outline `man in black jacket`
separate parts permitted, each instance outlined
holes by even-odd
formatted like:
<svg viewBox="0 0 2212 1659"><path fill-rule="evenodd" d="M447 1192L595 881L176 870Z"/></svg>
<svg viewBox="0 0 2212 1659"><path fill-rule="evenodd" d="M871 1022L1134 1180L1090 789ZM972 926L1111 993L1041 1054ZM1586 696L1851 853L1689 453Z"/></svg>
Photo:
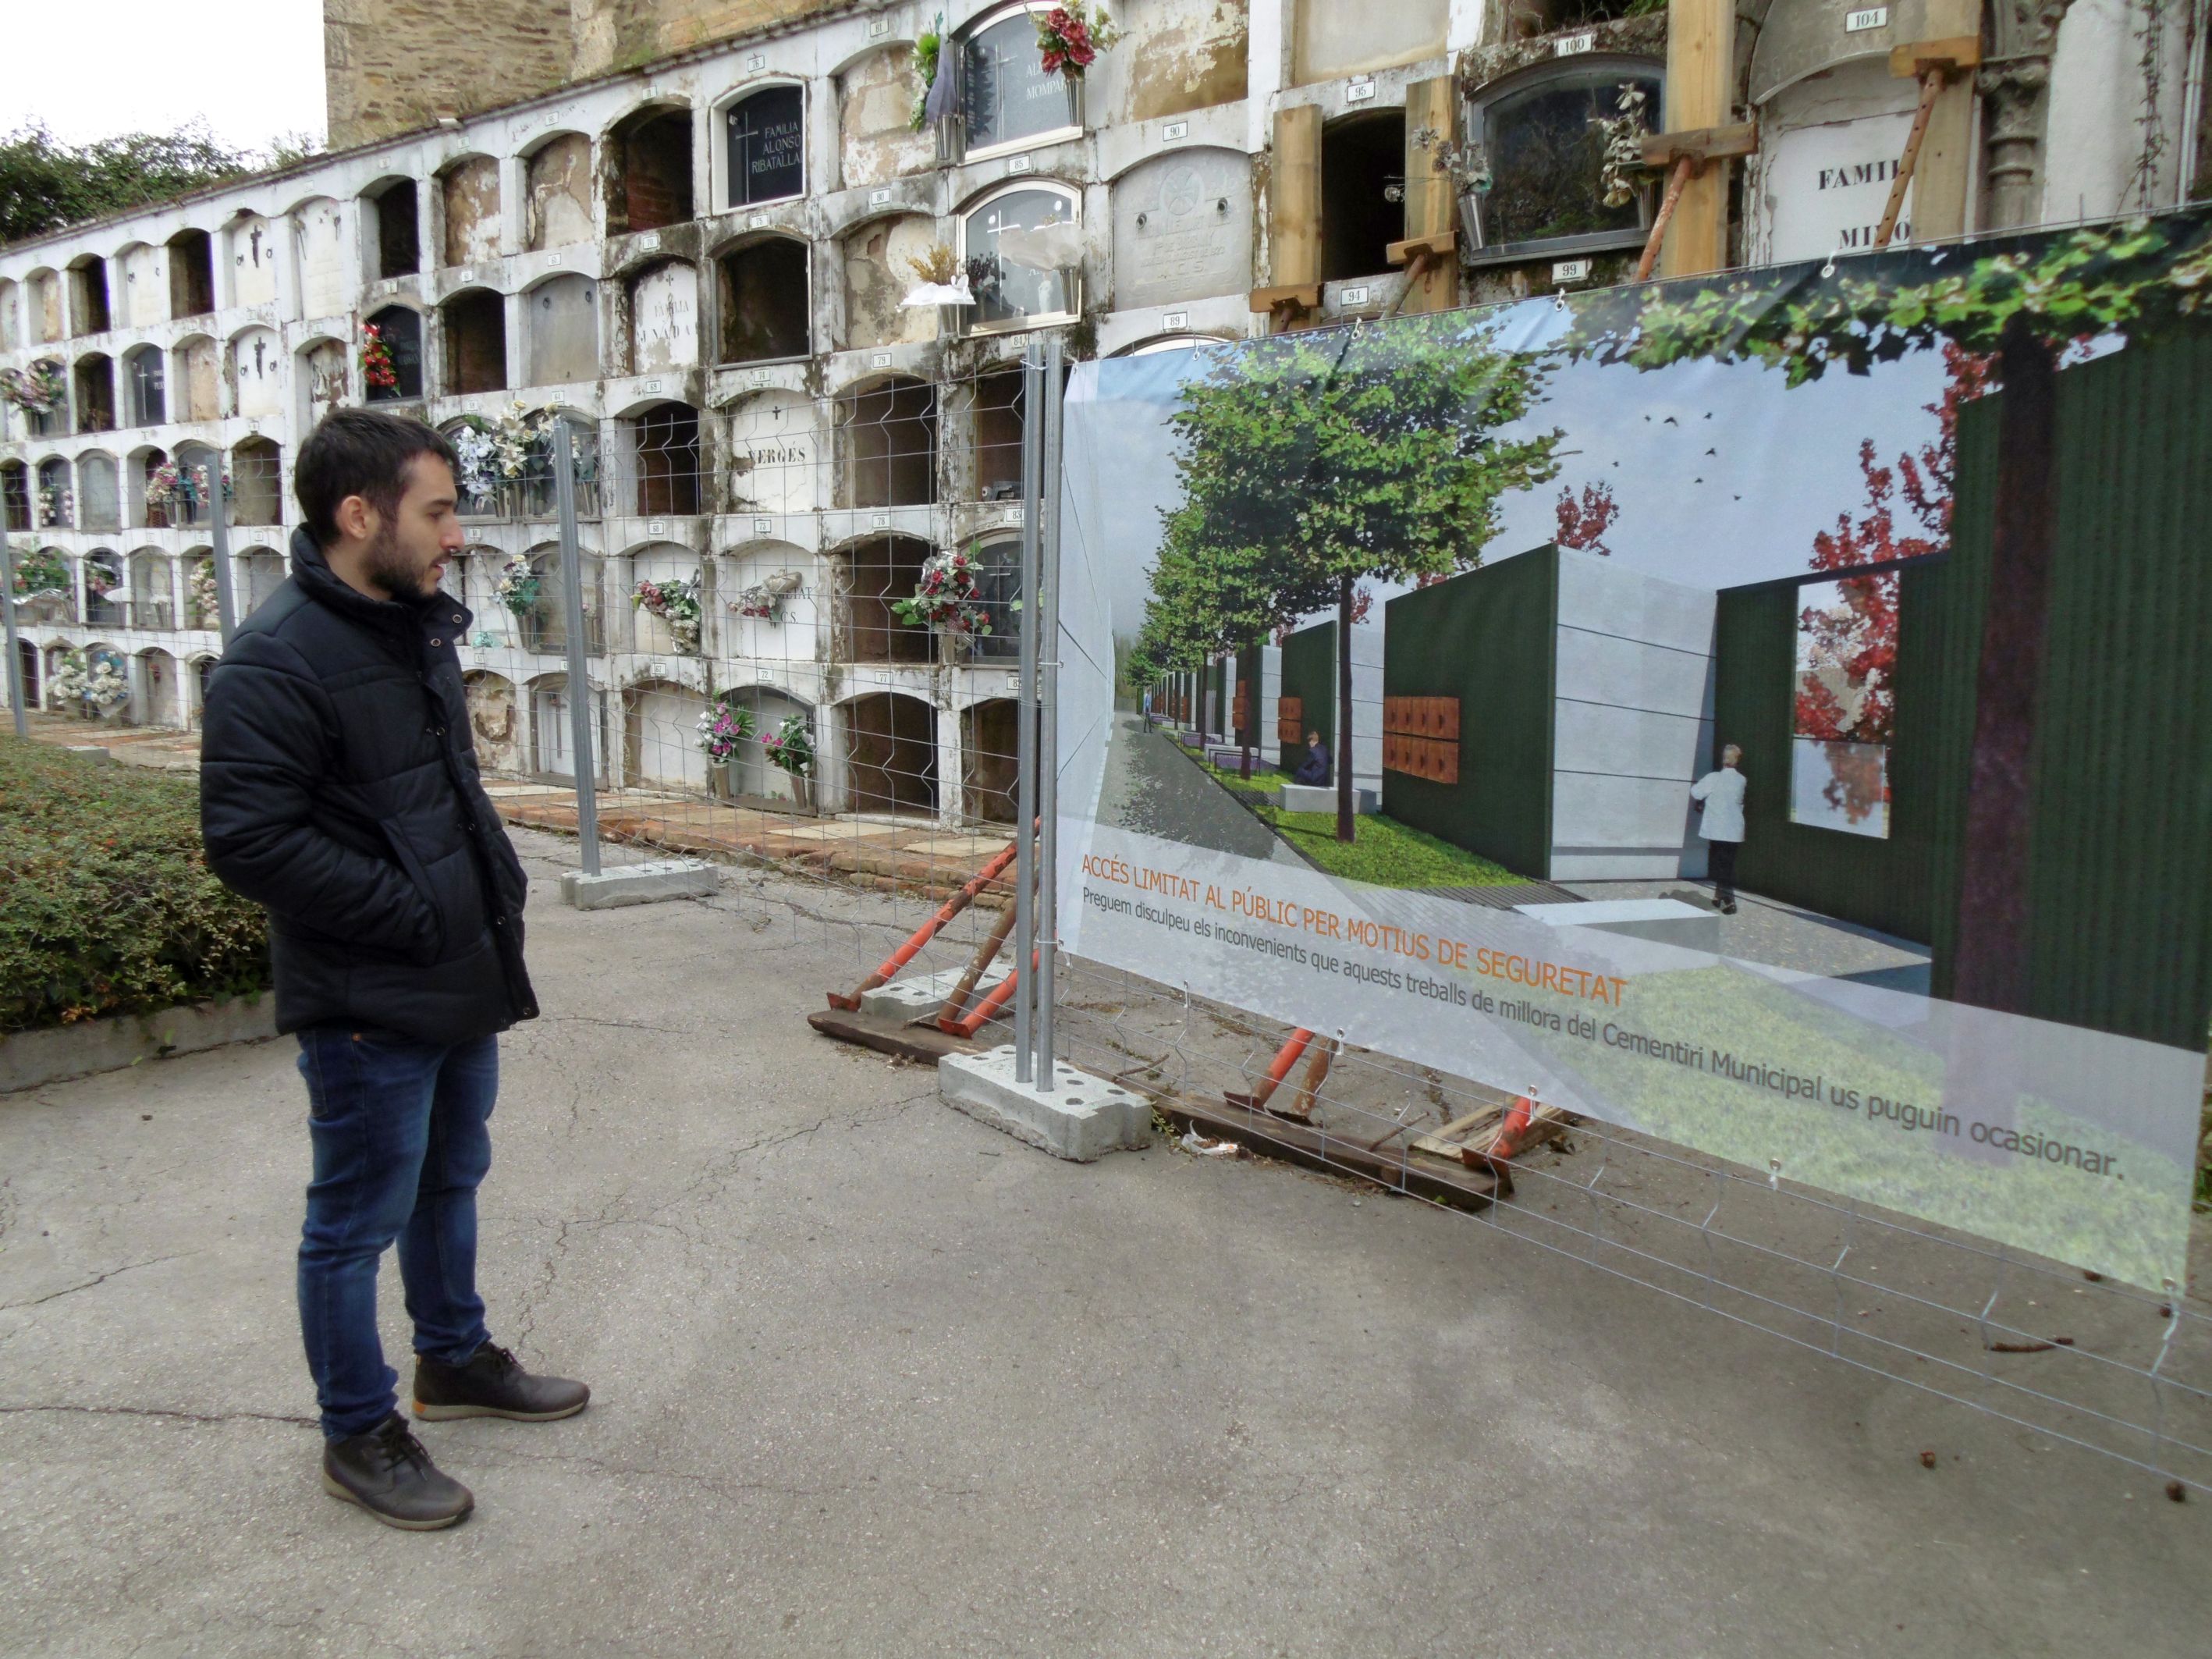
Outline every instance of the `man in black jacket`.
<svg viewBox="0 0 2212 1659"><path fill-rule="evenodd" d="M396 1240L417 1353L413 1410L425 1419L487 1415L536 1422L574 1414L589 1398L583 1383L532 1376L489 1338L475 1281L476 1191L488 1168L499 1032L538 1013L522 952L526 877L477 773L458 653L471 614L439 586L461 543L452 447L419 422L344 409L328 415L299 451L295 483L306 524L293 538L291 577L237 629L210 683L204 720L201 813L210 865L227 884L269 909L278 1030L297 1033L309 1102L313 1170L298 1263L298 1303L325 1432L325 1487L394 1526L422 1531L454 1524L472 1507L468 1490L437 1470L397 1410L396 1384L378 1340L374 1289L380 1255Z"/></svg>

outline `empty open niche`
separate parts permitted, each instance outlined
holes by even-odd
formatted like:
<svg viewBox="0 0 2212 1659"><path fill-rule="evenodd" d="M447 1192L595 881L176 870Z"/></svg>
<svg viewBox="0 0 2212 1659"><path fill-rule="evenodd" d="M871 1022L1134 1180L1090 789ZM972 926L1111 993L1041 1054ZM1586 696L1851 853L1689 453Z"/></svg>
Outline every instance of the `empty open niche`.
<svg viewBox="0 0 2212 1659"><path fill-rule="evenodd" d="M652 107L635 112L614 128L608 139L607 229L611 236L647 231L684 222L693 216L691 116L688 108Z"/></svg>
<svg viewBox="0 0 2212 1659"><path fill-rule="evenodd" d="M717 262L721 329L721 362L739 363L806 356L811 346L808 248L805 243L786 237L767 237L725 254Z"/></svg>
<svg viewBox="0 0 2212 1659"><path fill-rule="evenodd" d="M894 377L844 393L840 400L845 454L843 504L855 507L931 505L936 500L937 402L934 388L921 381Z"/></svg>
<svg viewBox="0 0 2212 1659"><path fill-rule="evenodd" d="M902 622L891 606L896 600L912 598L919 583L922 565L931 551L927 543L912 537L883 536L856 543L842 555L848 653L854 662L926 663L931 659L931 636L927 627Z"/></svg>
<svg viewBox="0 0 2212 1659"><path fill-rule="evenodd" d="M505 390L508 382L506 350L505 302L503 297L489 289L470 289L449 298L441 308L446 352L446 373L450 393L462 395Z"/></svg>
<svg viewBox="0 0 2212 1659"><path fill-rule="evenodd" d="M1322 135L1322 281L1330 282L1387 274L1392 270L1388 248L1404 236L1403 204L1405 122L1403 110L1383 110L1342 119L1324 128Z"/></svg>
<svg viewBox="0 0 2212 1659"><path fill-rule="evenodd" d="M373 280L393 278L418 273L421 265L416 185L412 179L401 179L387 184L370 199L362 218L367 270Z"/></svg>

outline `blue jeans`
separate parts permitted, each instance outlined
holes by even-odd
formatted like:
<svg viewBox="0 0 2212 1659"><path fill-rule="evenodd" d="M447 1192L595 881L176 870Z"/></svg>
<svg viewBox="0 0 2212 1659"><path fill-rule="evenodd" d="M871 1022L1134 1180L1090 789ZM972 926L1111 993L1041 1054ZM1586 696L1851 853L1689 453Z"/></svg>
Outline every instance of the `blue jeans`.
<svg viewBox="0 0 2212 1659"><path fill-rule="evenodd" d="M497 1092L497 1039L489 1036L450 1048L426 1045L380 1029L326 1024L300 1030L300 1066L309 1095L313 1170L298 1262L297 1291L304 1340L326 1437L338 1438L366 1431L396 1409L396 1374L385 1362L376 1321L376 1283L380 1256L396 1240L416 1351L450 1364L464 1364L489 1337L474 1276L477 1244L476 1192L491 1162L488 1123Z"/></svg>

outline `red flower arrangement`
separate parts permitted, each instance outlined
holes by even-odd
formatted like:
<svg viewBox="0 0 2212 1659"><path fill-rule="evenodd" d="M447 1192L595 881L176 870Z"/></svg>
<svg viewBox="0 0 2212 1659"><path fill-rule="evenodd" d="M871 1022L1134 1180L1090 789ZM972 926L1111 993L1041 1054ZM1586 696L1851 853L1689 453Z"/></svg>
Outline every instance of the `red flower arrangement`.
<svg viewBox="0 0 2212 1659"><path fill-rule="evenodd" d="M1103 9L1079 5L1056 8L1039 16L1036 38L1045 73L1060 73L1072 80L1080 77L1095 59L1098 52L1110 46L1117 36Z"/></svg>
<svg viewBox="0 0 2212 1659"><path fill-rule="evenodd" d="M389 348L383 341L377 325L363 325L364 341L361 349L361 361L367 386L371 389L391 390L398 388L398 380L395 364Z"/></svg>

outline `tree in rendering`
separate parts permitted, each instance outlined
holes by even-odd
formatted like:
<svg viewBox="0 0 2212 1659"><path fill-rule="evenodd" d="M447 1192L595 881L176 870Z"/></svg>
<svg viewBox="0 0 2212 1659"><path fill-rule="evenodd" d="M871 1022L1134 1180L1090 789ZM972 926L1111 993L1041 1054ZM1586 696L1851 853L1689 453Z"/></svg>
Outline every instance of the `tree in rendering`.
<svg viewBox="0 0 2212 1659"><path fill-rule="evenodd" d="M1169 511L1146 625L1164 641L1191 633L1207 652L1241 649L1313 612L1334 608L1338 622L1337 766L1338 839L1354 839L1350 633L1363 578L1407 582L1471 568L1498 527L1498 498L1552 478L1558 431L1504 436L1534 405L1541 368L1496 346L1484 324L1465 314L1438 313L1375 325L1275 337L1219 357L1208 374L1188 386L1173 422L1180 437L1181 503Z"/></svg>

